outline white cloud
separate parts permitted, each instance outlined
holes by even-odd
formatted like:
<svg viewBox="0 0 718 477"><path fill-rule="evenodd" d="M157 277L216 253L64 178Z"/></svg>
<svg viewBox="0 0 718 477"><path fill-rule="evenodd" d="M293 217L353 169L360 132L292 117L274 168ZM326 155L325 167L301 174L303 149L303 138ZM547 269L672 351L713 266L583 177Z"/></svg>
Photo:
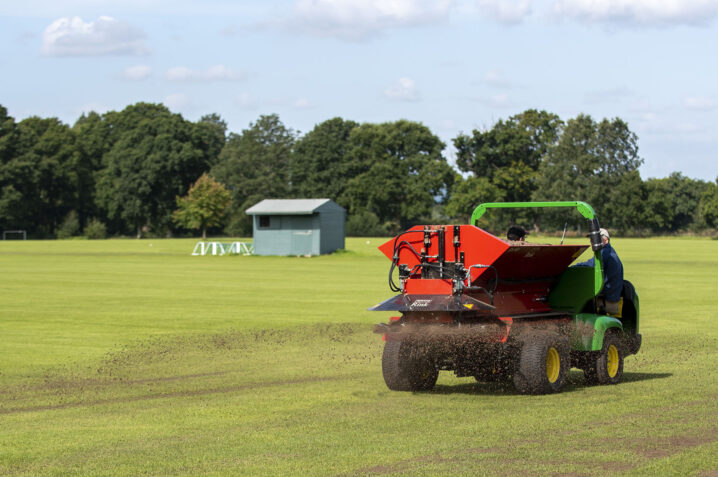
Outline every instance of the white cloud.
<svg viewBox="0 0 718 477"><path fill-rule="evenodd" d="M508 108L513 106L513 103L510 98L508 94L504 93L494 95L486 102L489 106L497 108Z"/></svg>
<svg viewBox="0 0 718 477"><path fill-rule="evenodd" d="M480 13L501 23L510 25L519 23L532 13L531 4L531 0L478 0L477 5Z"/></svg>
<svg viewBox="0 0 718 477"><path fill-rule="evenodd" d="M247 76L242 72L233 70L223 65L215 65L206 70L195 70L185 67L175 67L168 70L165 75L166 79L173 81L243 81Z"/></svg>
<svg viewBox="0 0 718 477"><path fill-rule="evenodd" d="M141 81L147 79L150 75L152 70L150 66L144 65L137 65L128 67L124 70L122 74L122 78L127 80L134 81Z"/></svg>
<svg viewBox="0 0 718 477"><path fill-rule="evenodd" d="M309 99L300 97L299 98L283 97L264 98L261 101L251 94L247 93L243 93L234 98L234 102L241 110L253 111L262 108L280 109L289 108L299 110L305 110L312 109L316 107Z"/></svg>
<svg viewBox="0 0 718 477"><path fill-rule="evenodd" d="M447 18L453 0L296 0L293 11L290 26L303 32L318 36L333 37L348 40L364 40L382 33L388 30L398 28L429 25L444 22Z"/></svg>
<svg viewBox="0 0 718 477"><path fill-rule="evenodd" d="M310 109L314 107L313 105L308 99L304 98L300 98L295 100L292 102L292 107L299 110Z"/></svg>
<svg viewBox="0 0 718 477"><path fill-rule="evenodd" d="M494 87L501 88L507 88L511 86L510 82L506 79L502 72L497 70L491 70L486 73L483 78L482 82L487 85Z"/></svg>
<svg viewBox="0 0 718 477"><path fill-rule="evenodd" d="M226 18L238 18L257 17L267 12L265 2L214 0L205 0L201 1L191 0L121 0L24 0L15 2L7 1L0 1L0 16L49 17L65 15L69 12L75 12L79 15L100 11L111 11L118 15L135 15L139 14L168 16L171 12L172 16L190 16L213 15Z"/></svg>
<svg viewBox="0 0 718 477"><path fill-rule="evenodd" d="M190 98L184 94L180 93L174 93L176 94L171 94L165 97L164 104L170 109L175 111L184 108L190 104Z"/></svg>
<svg viewBox="0 0 718 477"><path fill-rule="evenodd" d="M258 107L258 103L256 99L252 95L248 93L241 93L235 100L236 104L243 110L256 110Z"/></svg>
<svg viewBox="0 0 718 477"><path fill-rule="evenodd" d="M486 97L474 97L470 99L477 101L485 106L490 108L501 109L510 108L514 106L514 104L509 95L505 93L501 93Z"/></svg>
<svg viewBox="0 0 718 477"><path fill-rule="evenodd" d="M42 54L49 56L91 56L114 55L142 55L147 54L148 50L144 43L144 34L141 30L126 23L103 15L96 20L85 23L80 17L71 17L60 18L51 23L44 31L43 35Z"/></svg>
<svg viewBox="0 0 718 477"><path fill-rule="evenodd" d="M619 87L590 91L585 94L585 101L590 104L619 103L634 97L635 93L630 89L624 86L619 86Z"/></svg>
<svg viewBox="0 0 718 477"><path fill-rule="evenodd" d="M401 78L393 85L385 91L385 96L390 99L400 101L419 101L419 94L416 88L415 83L412 79L405 77Z"/></svg>
<svg viewBox="0 0 718 477"><path fill-rule="evenodd" d="M714 0L570 0L556 0L553 5L554 13L560 17L567 17L586 23L599 23L622 24L646 26L689 25L706 25L715 19L718 15L718 3Z"/></svg>
<svg viewBox="0 0 718 477"><path fill-rule="evenodd" d="M683 100L683 104L686 109L698 111L712 111L718 108L718 105L715 100L709 97L703 96L693 96L689 97L685 97Z"/></svg>

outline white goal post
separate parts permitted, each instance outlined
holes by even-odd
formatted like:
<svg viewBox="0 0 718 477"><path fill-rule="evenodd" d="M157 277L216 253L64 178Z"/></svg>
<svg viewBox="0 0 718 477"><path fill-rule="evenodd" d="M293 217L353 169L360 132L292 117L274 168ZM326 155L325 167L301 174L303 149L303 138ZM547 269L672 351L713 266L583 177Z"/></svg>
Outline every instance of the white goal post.
<svg viewBox="0 0 718 477"><path fill-rule="evenodd" d="M3 239L3 240L7 240L8 233L9 234L15 234L20 235L22 236L22 240L27 240L27 235L26 230L5 230L2 235Z"/></svg>
<svg viewBox="0 0 718 477"><path fill-rule="evenodd" d="M221 242L198 242L195 246L192 255L194 256L217 255L254 255L254 248L252 243L240 242L223 243Z"/></svg>

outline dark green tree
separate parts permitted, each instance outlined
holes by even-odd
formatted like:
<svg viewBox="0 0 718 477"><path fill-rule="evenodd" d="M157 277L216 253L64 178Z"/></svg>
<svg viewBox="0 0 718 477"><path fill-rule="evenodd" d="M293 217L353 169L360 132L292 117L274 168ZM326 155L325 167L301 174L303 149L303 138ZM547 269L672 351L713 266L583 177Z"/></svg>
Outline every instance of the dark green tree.
<svg viewBox="0 0 718 477"><path fill-rule="evenodd" d="M76 138L76 146L80 155L81 166L78 171L78 181L80 185L79 196L79 204L77 210L81 224L87 223L90 218L101 214L96 201L96 176L102 168L104 155L112 148L113 144L110 139L110 123L104 120L102 116L94 112L90 112L81 116L75 123L72 128Z"/></svg>
<svg viewBox="0 0 718 477"><path fill-rule="evenodd" d="M700 208L701 215L706 225L713 228L718 228L718 177L715 182L707 184L701 199Z"/></svg>
<svg viewBox="0 0 718 477"><path fill-rule="evenodd" d="M609 198L603 213L605 218L601 223L612 227L623 233L639 234L648 228L646 221L647 212L646 207L646 189L638 171L634 170L621 176L615 185L608 190Z"/></svg>
<svg viewBox="0 0 718 477"><path fill-rule="evenodd" d="M649 179L645 182L646 194L646 223L653 230L659 232L673 232L698 229L700 225L700 206L704 191L709 187L706 182L685 177L681 173L675 172L666 178Z"/></svg>
<svg viewBox="0 0 718 477"><path fill-rule="evenodd" d="M207 158L210 166L215 165L219 160L219 156L226 142L227 123L217 114L213 113L201 117L195 128L196 143L204 152Z"/></svg>
<svg viewBox="0 0 718 477"><path fill-rule="evenodd" d="M612 226L611 201L617 198L616 190L626 175L636 171L643 161L638 155L637 137L628 127L627 123L618 118L611 120L604 119L598 124L590 116L582 114L568 121L556 145L550 148L540 166L536 190L533 195L534 200L582 200L592 205L598 214L601 225ZM554 227L563 226L563 220L558 220L550 214L544 214L545 220ZM572 222L580 226L580 217L576 216Z"/></svg>
<svg viewBox="0 0 718 477"><path fill-rule="evenodd" d="M185 120L178 114L171 113L164 105L139 103L119 112L106 113L105 118L110 128L109 140L113 145L103 157L103 169L98 173L97 188L97 201L113 225L122 224L125 230L134 230L139 238L145 229L151 229L158 233L167 233L171 224L171 214L175 207L175 196L184 194L193 180L207 170L212 159L197 132L197 125Z"/></svg>
<svg viewBox="0 0 718 477"><path fill-rule="evenodd" d="M0 164L4 164L10 161L15 155L18 139L17 125L13 117L9 116L6 108L0 105Z"/></svg>
<svg viewBox="0 0 718 477"><path fill-rule="evenodd" d="M0 153L2 160L0 167L0 219L2 228L20 228L39 234L51 234L71 210L76 209L79 204L78 193L80 186L78 179L78 169L80 165L80 158L75 145L75 137L70 128L54 118L46 119L35 117L27 118L16 125L2 110L0 114L1 129L0 134Z"/></svg>
<svg viewBox="0 0 718 477"><path fill-rule="evenodd" d="M237 235L245 235L251 233L251 221L245 213L246 209L266 198L286 198L290 196L289 173L291 158L295 140L295 132L285 127L276 114L262 116L239 134L231 134L219 157L219 162L211 169L211 175L227 186L232 196L232 202L230 206L228 232Z"/></svg>
<svg viewBox="0 0 718 477"><path fill-rule="evenodd" d="M504 120L499 120L491 129L483 131L474 130L471 136L461 134L453 140L457 151L457 166L462 172L473 173L475 177L485 178L493 185L502 191L503 199L509 201L528 201L536 187L537 171L540 163L547 151L558 139L563 123L556 114L531 109Z"/></svg>
<svg viewBox="0 0 718 477"><path fill-rule="evenodd" d="M18 227L16 213L19 212L18 207L22 200L22 193L15 188L15 178L11 173L11 162L15 156L15 152L18 142L18 136L17 125L13 117L9 116L6 108L0 105L0 228L6 229Z"/></svg>
<svg viewBox="0 0 718 477"><path fill-rule="evenodd" d="M346 189L339 199L339 203L350 210L350 214L367 211L374 213L382 223L390 222L396 228L405 228L421 219L429 219L436 203L444 203L454 180L455 173L448 164L442 154L445 144L424 125L405 120L395 122L379 124L362 124L351 131L349 138L350 147L347 153L346 176L352 178L347 181Z"/></svg>
<svg viewBox="0 0 718 477"><path fill-rule="evenodd" d="M295 197L306 198L329 198L337 202L346 188L348 182L351 178L349 160L347 153L350 146L349 138L352 131L359 126L356 122L346 121L341 118L334 118L316 125L313 129L298 140L295 146L290 167L290 176L292 193Z"/></svg>
<svg viewBox="0 0 718 477"><path fill-rule="evenodd" d="M480 177L470 176L464 179L459 177L455 182L445 209L445 214L450 218L461 223L468 223L473 210L480 204L486 202L495 202L504 200L503 191L493 184L485 177ZM484 222L486 226L491 228L495 225L492 220L495 214L485 214Z"/></svg>

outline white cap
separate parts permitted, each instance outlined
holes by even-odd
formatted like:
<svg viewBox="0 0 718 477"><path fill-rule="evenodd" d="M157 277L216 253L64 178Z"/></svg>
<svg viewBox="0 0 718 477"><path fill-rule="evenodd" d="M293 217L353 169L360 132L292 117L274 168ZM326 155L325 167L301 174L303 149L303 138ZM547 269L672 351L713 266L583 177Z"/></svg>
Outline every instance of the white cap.
<svg viewBox="0 0 718 477"><path fill-rule="evenodd" d="M608 238L610 241L610 236L608 231L604 228L600 228L600 236Z"/></svg>

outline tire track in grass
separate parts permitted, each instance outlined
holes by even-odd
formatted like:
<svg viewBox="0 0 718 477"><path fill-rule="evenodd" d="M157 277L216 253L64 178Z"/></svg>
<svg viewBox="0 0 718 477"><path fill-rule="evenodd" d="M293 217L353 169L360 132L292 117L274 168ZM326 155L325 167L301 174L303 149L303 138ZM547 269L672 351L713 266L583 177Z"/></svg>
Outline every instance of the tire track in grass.
<svg viewBox="0 0 718 477"><path fill-rule="evenodd" d="M147 384L189 380L199 378L221 376L238 372L239 371L218 371L216 372L195 373L183 375L155 377L136 379L128 379L123 377L113 378L81 378L75 379L57 378L53 379L47 378L45 382L38 384L26 384L18 386L15 390L9 388L4 390L0 391L0 395L10 396L12 391L17 392L17 388L23 392L32 391L47 391L84 389L85 387L100 388L104 388L121 385L126 385Z"/></svg>
<svg viewBox="0 0 718 477"><path fill-rule="evenodd" d="M684 450L704 445L718 442L718 426L707 430L699 434L691 433L661 438L657 437L652 437L636 439L633 443L633 448L634 452L638 453L649 459L659 459L672 456L679 453Z"/></svg>
<svg viewBox="0 0 718 477"><path fill-rule="evenodd" d="M508 441L505 448L488 447L484 448L471 448L456 452L448 456L437 454L424 455L391 463L364 468L345 474L339 474L340 477L356 477L366 475L382 475L400 473L406 473L411 474L425 465L448 464L460 464L473 456L487 455L479 461L491 469L492 475L503 475L510 476L526 474L523 468L535 468L537 464L558 467L562 465L583 465L589 468L599 468L605 473L613 474L628 471L635 469L636 465L622 462L610 462L580 461L573 459L568 459L564 461L518 458L512 456L511 451L515 450L518 445L527 441ZM551 475L559 476L580 475L592 475L586 474L552 472Z"/></svg>
<svg viewBox="0 0 718 477"><path fill-rule="evenodd" d="M254 383L205 389L155 393L143 395L101 399L44 405L31 406L7 409L0 409L0 415L8 415L35 412L61 410L75 408L91 407L105 405L120 404L169 398L193 397L214 394L225 394L272 387L336 381L348 379L355 379L359 376L344 375L340 377L311 377L283 380L261 383Z"/></svg>
<svg viewBox="0 0 718 477"><path fill-rule="evenodd" d="M258 388L355 378L346 374L336 377L305 376L292 379L283 379L279 376L273 381L237 384L210 388L195 390L170 389L142 395L143 388L132 388L136 386L170 383L181 383L204 378L220 377L240 373L237 369L154 376L139 376L125 375L128 371L136 373L149 365L186 360L188 351L198 353L206 357L231 353L233 359L252 359L260 345L265 353L289 343L301 348L318 340L330 343L351 342L364 327L347 324L328 325L316 325L283 330L268 329L217 333L195 336L154 337L124 347L120 350L108 353L97 369L98 376L85 376L76 374L72 369L53 370L44 377L44 381L32 383L21 383L0 390L0 415L53 410L156 399L236 392ZM101 393L113 392L115 396L103 397ZM27 402L35 393L36 404ZM347 356L343 354L329 359L343 358L346 362ZM93 392L94 396L82 395ZM180 384L179 388L188 387Z"/></svg>

